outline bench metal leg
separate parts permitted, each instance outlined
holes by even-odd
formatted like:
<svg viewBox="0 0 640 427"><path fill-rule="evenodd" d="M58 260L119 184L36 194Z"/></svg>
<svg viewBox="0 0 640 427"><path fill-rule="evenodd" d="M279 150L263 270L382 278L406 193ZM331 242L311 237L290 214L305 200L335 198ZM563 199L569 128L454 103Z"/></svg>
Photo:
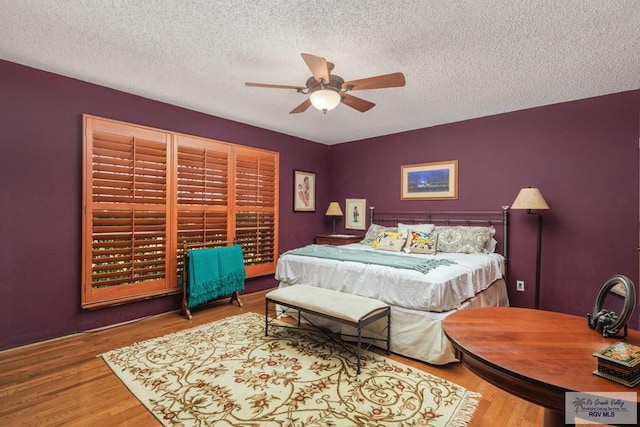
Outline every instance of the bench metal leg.
<svg viewBox="0 0 640 427"><path fill-rule="evenodd" d="M362 329L360 325L358 325L357 332L357 352L356 356L357 362L357 374L360 374L361 360L360 361L361 355L361 351L362 333Z"/></svg>
<svg viewBox="0 0 640 427"><path fill-rule="evenodd" d="M387 355L390 355L391 334L390 326L391 322L391 312L389 307L387 314L387 352L386 350Z"/></svg>
<svg viewBox="0 0 640 427"><path fill-rule="evenodd" d="M268 311L269 305L269 300L267 299L265 299L265 337L269 336L268 335L269 318L268 314L269 310Z"/></svg>

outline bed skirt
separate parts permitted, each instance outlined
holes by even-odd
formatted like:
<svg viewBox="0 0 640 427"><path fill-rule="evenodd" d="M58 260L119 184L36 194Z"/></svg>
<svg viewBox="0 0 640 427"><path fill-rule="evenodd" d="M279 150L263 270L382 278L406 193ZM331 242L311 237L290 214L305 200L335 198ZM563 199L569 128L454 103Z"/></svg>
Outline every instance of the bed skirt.
<svg viewBox="0 0 640 427"><path fill-rule="evenodd" d="M485 307L509 306L509 302L506 284L502 278L492 283L488 288L466 301L457 309L444 312L433 312L413 310L391 305L391 352L435 365L442 365L457 362L452 345L445 336L442 325L444 319L449 315L457 311L470 308ZM324 319L314 318L313 322L322 327L328 328L335 332L350 336L355 334L355 330L347 326ZM379 321L367 327L364 331L369 336L376 336L383 333L386 323ZM280 281L280 287L296 286Z"/></svg>

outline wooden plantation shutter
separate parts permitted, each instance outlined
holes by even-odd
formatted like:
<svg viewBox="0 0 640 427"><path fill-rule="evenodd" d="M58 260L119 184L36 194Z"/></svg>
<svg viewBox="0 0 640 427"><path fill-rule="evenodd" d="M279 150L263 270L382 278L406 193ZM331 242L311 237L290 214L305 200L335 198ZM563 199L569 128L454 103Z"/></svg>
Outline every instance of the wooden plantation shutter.
<svg viewBox="0 0 640 427"><path fill-rule="evenodd" d="M278 153L84 115L84 122L82 301L83 308L93 308L180 291L181 256L184 245L218 244L223 245L235 241L242 246L248 278L275 273L278 249Z"/></svg>
<svg viewBox="0 0 640 427"><path fill-rule="evenodd" d="M231 145L185 135L177 135L177 190L176 195L177 217L178 263L177 275L180 276L182 269L182 257L184 245L193 245L218 243L222 246L233 240L233 230L229 227L233 222L228 220L231 214L229 202L232 197L230 190L229 164Z"/></svg>
<svg viewBox="0 0 640 427"><path fill-rule="evenodd" d="M83 200L85 211L83 217L83 306L88 307L164 293L176 285L166 280L174 258L169 256L167 227L170 217L166 194L169 189L168 162L168 151L171 135L164 132L107 121L87 118L85 122L85 165L91 165L85 169Z"/></svg>
<svg viewBox="0 0 640 427"><path fill-rule="evenodd" d="M242 246L248 276L257 276L275 272L278 252L277 238L278 230L278 159L275 153L240 147L235 148L235 227L236 239Z"/></svg>

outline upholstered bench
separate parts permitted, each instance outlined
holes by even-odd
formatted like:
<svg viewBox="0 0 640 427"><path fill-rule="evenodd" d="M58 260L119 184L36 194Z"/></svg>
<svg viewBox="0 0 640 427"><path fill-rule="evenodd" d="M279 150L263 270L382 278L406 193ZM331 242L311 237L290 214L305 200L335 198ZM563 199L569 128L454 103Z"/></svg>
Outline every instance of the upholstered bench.
<svg viewBox="0 0 640 427"><path fill-rule="evenodd" d="M387 318L386 333L386 339L379 339L386 343L386 352L390 354L390 326L391 318L389 305L376 300L356 295L307 285L296 285L274 290L266 294L265 311L265 336L268 336L268 330L270 322L269 311L269 304L271 303L289 308L297 311L297 322L300 327L301 313L306 313L348 325L356 329L357 333L357 352L353 352L357 359L357 373L360 374L360 353L363 338L377 340L377 338L362 337L362 329L369 324L385 317ZM311 321L305 317L306 321L313 325Z"/></svg>

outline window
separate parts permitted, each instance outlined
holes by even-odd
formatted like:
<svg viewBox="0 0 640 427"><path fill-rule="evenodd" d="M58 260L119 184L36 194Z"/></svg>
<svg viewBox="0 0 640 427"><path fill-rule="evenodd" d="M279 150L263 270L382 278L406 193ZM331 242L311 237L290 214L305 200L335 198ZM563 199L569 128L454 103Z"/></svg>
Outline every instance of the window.
<svg viewBox="0 0 640 427"><path fill-rule="evenodd" d="M242 246L248 278L274 273L277 258L278 204L278 153L84 115L84 123L82 307L92 308L161 295L178 291L182 251L185 245L216 244L224 245L233 240Z"/></svg>

